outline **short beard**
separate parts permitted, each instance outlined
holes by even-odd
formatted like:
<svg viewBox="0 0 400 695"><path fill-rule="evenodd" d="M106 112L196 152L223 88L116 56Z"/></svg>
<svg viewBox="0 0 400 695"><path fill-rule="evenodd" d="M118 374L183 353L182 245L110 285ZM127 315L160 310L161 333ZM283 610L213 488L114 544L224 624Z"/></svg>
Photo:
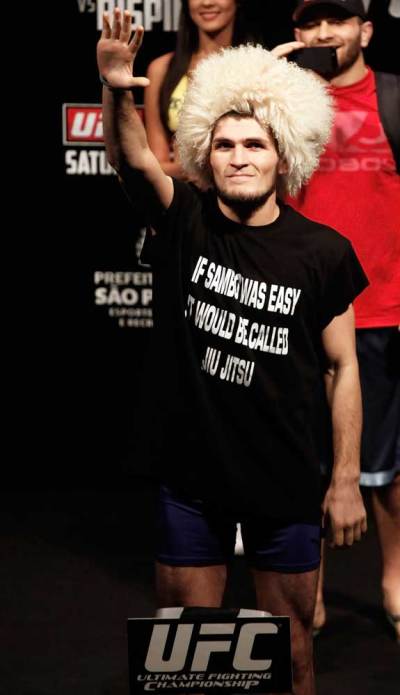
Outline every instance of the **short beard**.
<svg viewBox="0 0 400 695"><path fill-rule="evenodd" d="M215 190L218 198L234 212L242 222L250 218L252 214L262 207L273 193L276 192L276 180L267 191L259 194L230 194L218 187L214 181Z"/></svg>
<svg viewBox="0 0 400 695"><path fill-rule="evenodd" d="M361 52L361 43L359 38L353 42L350 46L346 54L343 59L343 62L339 63L334 76L340 75L350 69L354 64L357 60Z"/></svg>

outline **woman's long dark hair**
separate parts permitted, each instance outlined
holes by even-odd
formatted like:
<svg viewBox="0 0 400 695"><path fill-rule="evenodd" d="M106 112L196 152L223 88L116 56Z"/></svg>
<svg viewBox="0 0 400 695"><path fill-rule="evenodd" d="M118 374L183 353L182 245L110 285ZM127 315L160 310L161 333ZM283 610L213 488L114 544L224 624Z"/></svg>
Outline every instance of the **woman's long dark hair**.
<svg viewBox="0 0 400 695"><path fill-rule="evenodd" d="M162 122L167 132L170 133L168 125L168 113L170 97L174 89L181 79L187 72L193 54L198 50L199 44L199 40L198 29L190 16L188 0L182 0L180 17L177 35L176 48L169 64L163 81L160 90L160 113ZM235 0L237 5L234 23L232 41L232 46L237 46L243 43L252 42L256 41L255 31L250 29L249 24L244 15L242 4L244 0Z"/></svg>

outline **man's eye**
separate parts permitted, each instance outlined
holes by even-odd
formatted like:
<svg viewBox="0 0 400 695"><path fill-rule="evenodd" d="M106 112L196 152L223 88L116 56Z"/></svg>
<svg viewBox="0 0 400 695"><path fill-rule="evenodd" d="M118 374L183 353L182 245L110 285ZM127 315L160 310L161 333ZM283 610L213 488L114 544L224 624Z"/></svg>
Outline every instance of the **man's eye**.
<svg viewBox="0 0 400 695"><path fill-rule="evenodd" d="M302 30L311 30L319 27L321 23L317 21L310 21L301 25L300 28ZM325 21L327 21L329 25L341 25L345 23L347 19L343 18L330 18Z"/></svg>
<svg viewBox="0 0 400 695"><path fill-rule="evenodd" d="M263 149L263 145L259 142L255 141L253 142L249 142L247 145L248 148L255 149Z"/></svg>
<svg viewBox="0 0 400 695"><path fill-rule="evenodd" d="M222 149L228 149L231 147L230 143L226 142L219 142L215 145L215 149L221 150Z"/></svg>

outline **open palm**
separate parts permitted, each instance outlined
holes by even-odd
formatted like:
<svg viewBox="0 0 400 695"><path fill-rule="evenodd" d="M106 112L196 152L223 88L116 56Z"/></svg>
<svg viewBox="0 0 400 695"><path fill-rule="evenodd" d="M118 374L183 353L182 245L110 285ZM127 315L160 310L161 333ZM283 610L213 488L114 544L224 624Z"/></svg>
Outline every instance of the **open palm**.
<svg viewBox="0 0 400 695"><path fill-rule="evenodd" d="M107 13L103 13L103 28L100 40L97 45L97 61L100 74L112 88L128 89L139 86L143 87L149 85L149 80L144 77L136 77L132 75L135 58L142 42L144 31L143 27L138 27L132 38L132 20L130 11L124 11L122 18L120 8L115 8L112 27Z"/></svg>

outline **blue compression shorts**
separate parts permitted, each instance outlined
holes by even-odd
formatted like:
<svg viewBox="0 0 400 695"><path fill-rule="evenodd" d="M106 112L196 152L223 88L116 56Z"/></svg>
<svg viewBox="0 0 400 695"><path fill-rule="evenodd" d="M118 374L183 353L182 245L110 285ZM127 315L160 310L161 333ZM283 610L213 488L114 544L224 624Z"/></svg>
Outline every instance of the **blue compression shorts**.
<svg viewBox="0 0 400 695"><path fill-rule="evenodd" d="M158 546L157 559L160 563L176 566L205 566L228 563L233 557L236 537L236 523L222 518L216 513L205 510L202 501L187 498L163 486L160 492L160 498L158 524ZM241 527L244 550L247 561L254 569L275 571L285 573L300 573L315 569L319 566L322 530L320 524L300 523L285 524L275 520L242 521Z"/></svg>

